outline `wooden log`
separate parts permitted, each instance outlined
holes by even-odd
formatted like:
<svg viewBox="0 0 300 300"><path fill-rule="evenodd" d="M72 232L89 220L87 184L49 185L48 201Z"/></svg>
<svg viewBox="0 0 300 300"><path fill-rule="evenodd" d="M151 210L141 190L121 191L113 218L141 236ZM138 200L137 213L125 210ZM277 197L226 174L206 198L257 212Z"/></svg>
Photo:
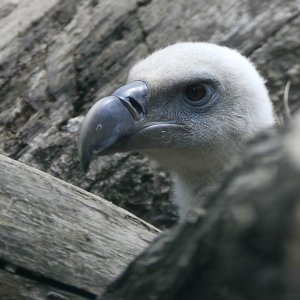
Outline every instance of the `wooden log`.
<svg viewBox="0 0 300 300"><path fill-rule="evenodd" d="M22 288L28 280L36 281L36 288L42 293L38 286L43 285L43 291L51 292L53 288L74 294L78 298L92 298L101 292L111 280L125 268L127 264L149 244L157 234L159 230L120 208L83 190L47 174L1 155L0 156L0 260L1 270L0 299L5 299L9 293L8 286L12 287L13 295L18 294L20 299L23 294ZM12 272L5 277L3 272L7 270ZM27 299L36 299L28 293Z"/></svg>
<svg viewBox="0 0 300 300"><path fill-rule="evenodd" d="M61 285L57 284L50 285L48 280L40 278L38 280L32 279L31 280L32 276L28 276L31 278L24 277L25 273L20 276L14 273L15 269L10 270L8 266L7 270L0 270L0 280L1 284L0 291L0 299L3 300L39 299L56 300L84 300L88 298L92 299L94 298L92 294L82 291L75 290L74 294L74 288L66 287L68 286L58 287ZM83 295L84 296L78 295L78 293Z"/></svg>

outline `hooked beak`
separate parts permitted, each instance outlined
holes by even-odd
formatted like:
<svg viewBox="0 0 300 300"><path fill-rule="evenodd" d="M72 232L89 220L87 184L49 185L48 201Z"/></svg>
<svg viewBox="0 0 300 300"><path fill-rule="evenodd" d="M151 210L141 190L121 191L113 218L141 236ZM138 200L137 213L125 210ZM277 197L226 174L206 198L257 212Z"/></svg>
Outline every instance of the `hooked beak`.
<svg viewBox="0 0 300 300"><path fill-rule="evenodd" d="M79 157L84 170L87 171L91 161L93 153L102 153L115 143L122 137L133 133L140 129L147 114L147 105L149 94L147 85L142 81L134 81L116 90L111 96L103 98L94 104L87 114L80 130L78 143L79 153Z"/></svg>

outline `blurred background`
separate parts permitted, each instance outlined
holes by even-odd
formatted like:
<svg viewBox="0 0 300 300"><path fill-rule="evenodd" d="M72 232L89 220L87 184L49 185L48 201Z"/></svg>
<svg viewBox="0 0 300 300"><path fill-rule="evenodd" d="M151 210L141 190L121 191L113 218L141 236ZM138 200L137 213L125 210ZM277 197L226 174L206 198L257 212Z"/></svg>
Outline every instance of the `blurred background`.
<svg viewBox="0 0 300 300"><path fill-rule="evenodd" d="M179 41L208 41L236 48L252 60L265 79L280 122L284 123L288 113L284 107L284 92L288 92L289 108L293 114L300 105L300 4L299 0L227 0L198 1L174 0L129 0L125 1L103 0L46 0L0 0L0 153L23 162L85 189L119 205L160 228L166 228L175 223L177 218L176 210L168 201L171 190L169 176L146 158L136 153L125 153L95 159L87 175L82 171L77 154L77 134L84 115L96 100L109 94L119 86L125 84L129 68L138 60L157 49Z"/></svg>

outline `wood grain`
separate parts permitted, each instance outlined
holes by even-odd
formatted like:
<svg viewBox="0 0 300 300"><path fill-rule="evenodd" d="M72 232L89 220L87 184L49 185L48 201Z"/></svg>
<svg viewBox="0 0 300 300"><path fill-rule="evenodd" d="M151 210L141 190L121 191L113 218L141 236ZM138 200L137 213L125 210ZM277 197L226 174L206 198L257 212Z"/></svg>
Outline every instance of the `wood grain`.
<svg viewBox="0 0 300 300"><path fill-rule="evenodd" d="M157 229L120 208L83 190L35 169L0 155L0 258L3 264L9 264L18 270L23 270L28 273L38 274L42 278L55 281L71 287L94 294L101 292L112 279L123 270L125 266L149 244L158 233Z"/></svg>

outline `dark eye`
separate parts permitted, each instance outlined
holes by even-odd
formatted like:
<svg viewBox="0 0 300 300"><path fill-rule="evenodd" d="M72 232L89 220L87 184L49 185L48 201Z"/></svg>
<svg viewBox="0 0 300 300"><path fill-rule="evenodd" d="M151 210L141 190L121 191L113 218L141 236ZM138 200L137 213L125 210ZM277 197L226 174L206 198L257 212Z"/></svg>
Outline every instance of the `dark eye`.
<svg viewBox="0 0 300 300"><path fill-rule="evenodd" d="M201 103L201 99L202 100L206 97L207 93L207 91L206 87L202 84L194 84L187 86L185 89L185 96L190 103L193 104L197 104Z"/></svg>

